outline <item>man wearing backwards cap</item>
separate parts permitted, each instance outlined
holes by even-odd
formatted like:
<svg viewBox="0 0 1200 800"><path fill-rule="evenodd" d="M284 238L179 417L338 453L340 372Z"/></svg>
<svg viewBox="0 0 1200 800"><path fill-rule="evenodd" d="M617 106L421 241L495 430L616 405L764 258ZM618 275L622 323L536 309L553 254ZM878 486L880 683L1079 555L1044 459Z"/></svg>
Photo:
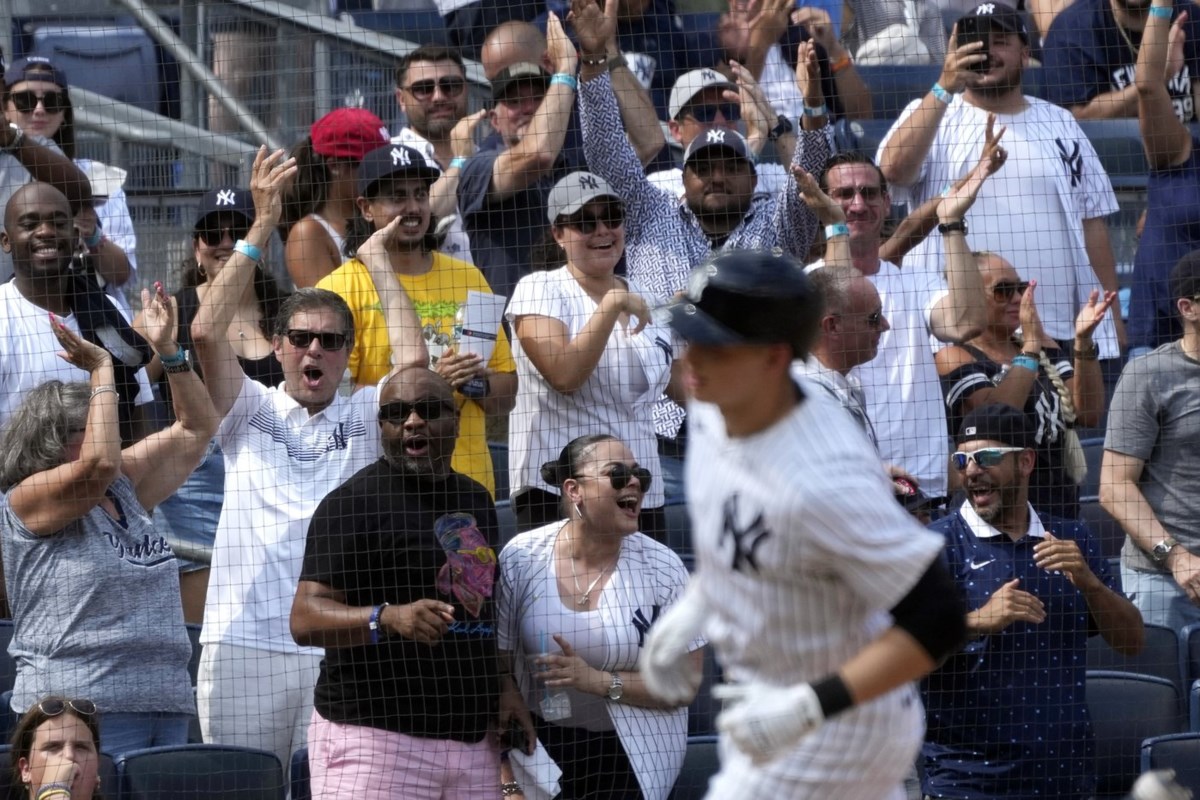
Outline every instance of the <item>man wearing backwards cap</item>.
<svg viewBox="0 0 1200 800"><path fill-rule="evenodd" d="M651 627L639 666L649 691L669 702L685 697L701 679L687 659L688 644L701 634L713 645L729 684L716 690L727 702L716 722L723 738L721 770L709 786L709 797L874 800L903 798L902 784L921 741L923 715L912 684L963 642L963 611L951 597L953 585L938 559L941 541L919 527L892 497L891 483L859 424L821 390L788 374L793 359L805 357L819 325L820 300L799 263L785 255L761 251L730 251L713 258L693 271L686 294L661 311L688 344L686 358L690 432L686 485L698 566L685 595Z"/></svg>
<svg viewBox="0 0 1200 800"><path fill-rule="evenodd" d="M1022 74L1030 59L1030 36L1020 12L1000 2L984 2L960 19L955 30L977 29L985 42L951 43L940 78L925 96L910 103L880 145L876 160L887 182L893 187L892 199L914 208L935 197L971 170L985 135L988 112L996 114L1008 131L1005 141L1009 166L1004 174L985 185L972 211L971 244L977 250L992 252L1021 267L1022 276L1039 283L1038 309L1048 335L1067 345L1074 336L1074 317L1093 289L1118 290L1115 263L1105 218L1119 208L1110 183L1090 142L1069 111L1022 93ZM934 232L905 256L905 269L940 274L944 263L942 233ZM1096 340L1102 359L1118 356L1119 315L1110 314L1097 331Z"/></svg>
<svg viewBox="0 0 1200 800"><path fill-rule="evenodd" d="M980 800L1002 797L1083 800L1095 792L1094 748L1084 696L1087 638L1098 633L1122 655L1135 655L1145 643L1140 613L1119 591L1119 582L1083 523L1040 514L1028 502L1029 478L1035 464L1035 420L1012 406L993 404L974 409L962 422L952 463L962 476L967 499L957 512L931 526L945 537L945 554L960 596L971 610L966 619L971 642L929 677L923 687L927 713L923 790L928 797Z"/></svg>

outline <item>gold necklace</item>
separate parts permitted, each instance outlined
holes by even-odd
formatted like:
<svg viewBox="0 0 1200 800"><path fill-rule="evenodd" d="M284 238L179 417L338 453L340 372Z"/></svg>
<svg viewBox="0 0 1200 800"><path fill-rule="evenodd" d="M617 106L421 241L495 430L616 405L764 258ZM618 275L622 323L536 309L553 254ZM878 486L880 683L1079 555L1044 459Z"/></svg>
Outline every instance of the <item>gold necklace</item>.
<svg viewBox="0 0 1200 800"><path fill-rule="evenodd" d="M1138 56L1138 49L1135 47L1129 34L1121 24L1116 20L1116 26L1119 32L1126 43L1135 61Z"/></svg>
<svg viewBox="0 0 1200 800"><path fill-rule="evenodd" d="M570 547L570 551L568 557L571 567L572 575L575 591L579 595L576 602L578 606L586 606L590 600L590 595L599 582L610 569L614 568L619 560L620 550L610 565L601 570L597 576L582 594L575 565L573 538L568 532L568 543Z"/></svg>

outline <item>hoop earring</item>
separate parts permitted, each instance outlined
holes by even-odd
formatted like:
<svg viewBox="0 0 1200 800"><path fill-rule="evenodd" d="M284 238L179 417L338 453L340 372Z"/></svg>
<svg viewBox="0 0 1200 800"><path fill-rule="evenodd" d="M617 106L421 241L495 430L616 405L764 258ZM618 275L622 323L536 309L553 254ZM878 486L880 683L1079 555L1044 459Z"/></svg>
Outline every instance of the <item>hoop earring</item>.
<svg viewBox="0 0 1200 800"><path fill-rule="evenodd" d="M572 504L575 511L577 517L582 520L583 516L578 502L575 502Z"/></svg>

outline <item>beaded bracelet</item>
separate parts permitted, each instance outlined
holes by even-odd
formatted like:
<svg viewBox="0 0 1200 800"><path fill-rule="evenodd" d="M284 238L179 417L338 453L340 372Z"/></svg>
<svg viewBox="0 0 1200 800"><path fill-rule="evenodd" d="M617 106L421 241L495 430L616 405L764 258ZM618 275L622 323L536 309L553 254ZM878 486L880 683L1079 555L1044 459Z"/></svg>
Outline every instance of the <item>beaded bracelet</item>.
<svg viewBox="0 0 1200 800"><path fill-rule="evenodd" d="M258 247L244 240L239 239L235 244L233 250L247 257L257 264L261 263L263 259L263 253Z"/></svg>
<svg viewBox="0 0 1200 800"><path fill-rule="evenodd" d="M550 85L552 86L556 84L566 85L574 91L576 91L578 87L578 82L575 76L565 73L555 73L550 80Z"/></svg>
<svg viewBox="0 0 1200 800"><path fill-rule="evenodd" d="M947 105L951 104L953 98L953 94L941 86L939 83L935 82L932 86L930 90L937 100Z"/></svg>

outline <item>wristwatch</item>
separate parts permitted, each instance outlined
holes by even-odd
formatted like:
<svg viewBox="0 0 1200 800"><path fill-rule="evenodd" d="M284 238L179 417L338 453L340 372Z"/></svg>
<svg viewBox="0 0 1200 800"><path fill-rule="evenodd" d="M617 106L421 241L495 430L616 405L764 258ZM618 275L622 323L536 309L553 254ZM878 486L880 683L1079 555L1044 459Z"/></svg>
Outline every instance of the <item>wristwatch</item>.
<svg viewBox="0 0 1200 800"><path fill-rule="evenodd" d="M965 236L968 232L967 226L965 220L954 221L946 223L939 223L937 227L939 233L944 234L955 232L962 232Z"/></svg>
<svg viewBox="0 0 1200 800"><path fill-rule="evenodd" d="M165 373L170 374L178 374L193 371L192 363L190 351L183 348L179 348L174 356L167 358L160 356L160 362Z"/></svg>
<svg viewBox="0 0 1200 800"><path fill-rule="evenodd" d="M616 671L611 673L612 681L607 693L607 698L614 702L619 702L623 696L623 682Z"/></svg>
<svg viewBox="0 0 1200 800"><path fill-rule="evenodd" d="M1166 538L1154 545L1150 552L1151 559L1158 565L1164 566L1171 552L1179 543L1168 535Z"/></svg>
<svg viewBox="0 0 1200 800"><path fill-rule="evenodd" d="M777 117L777 123L768 133L768 139L773 142L778 140L782 136L793 132L795 129L793 124L787 116L782 114Z"/></svg>

